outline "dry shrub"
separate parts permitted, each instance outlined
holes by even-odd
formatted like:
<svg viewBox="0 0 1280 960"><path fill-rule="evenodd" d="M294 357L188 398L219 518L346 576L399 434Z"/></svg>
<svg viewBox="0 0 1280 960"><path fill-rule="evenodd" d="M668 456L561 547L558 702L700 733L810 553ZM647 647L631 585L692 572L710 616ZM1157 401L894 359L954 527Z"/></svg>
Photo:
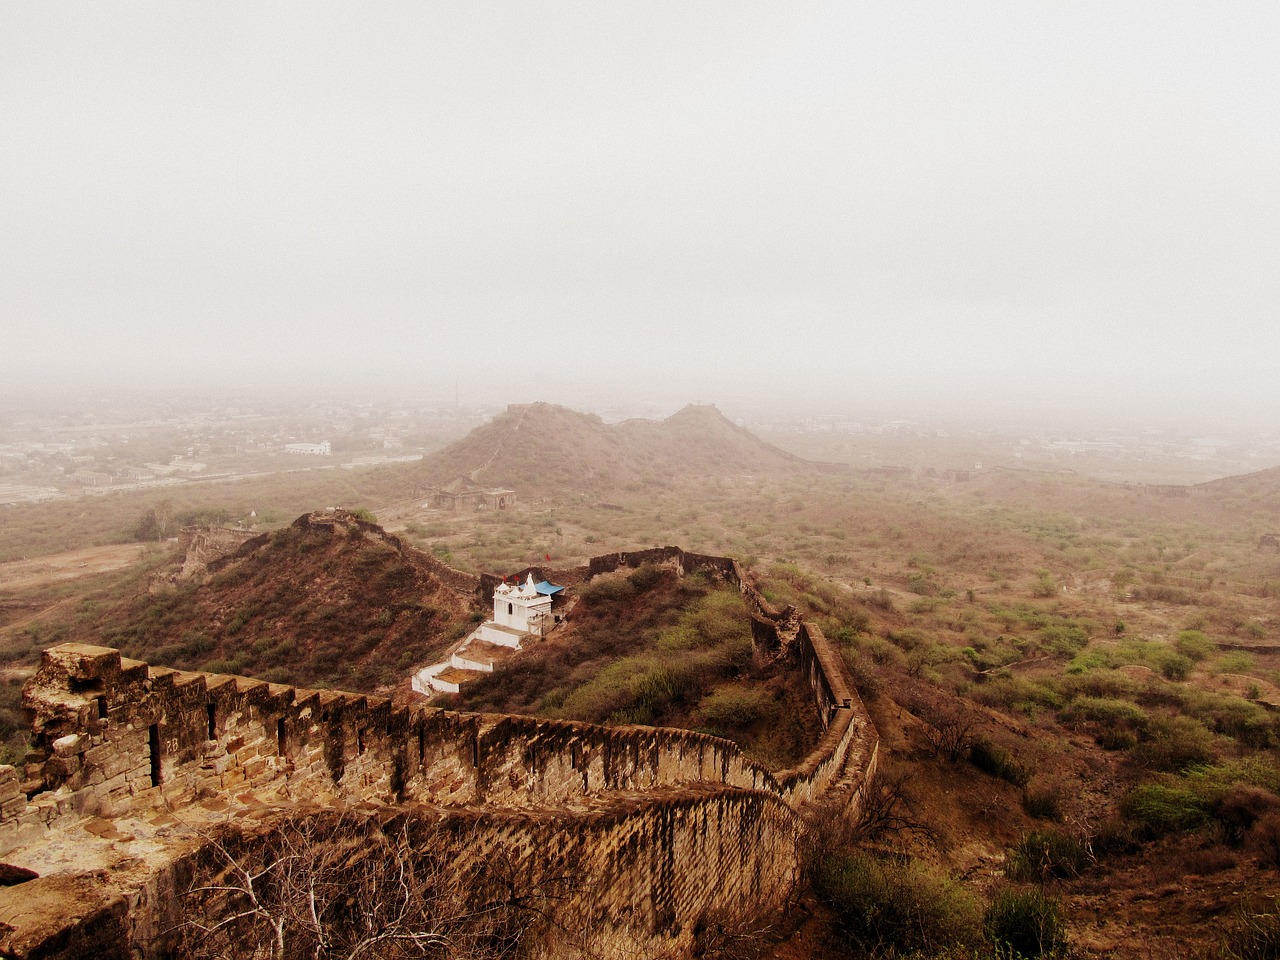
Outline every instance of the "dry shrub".
<svg viewBox="0 0 1280 960"><path fill-rule="evenodd" d="M412 956L464 957L485 960L516 957L531 926L543 917L543 909L573 888L572 878L557 878L528 891L517 885L515 862L499 850L474 869L461 870L449 850L458 839L436 824L395 819L383 824L351 814L300 817L256 838L229 828L209 841L179 907L181 922L168 933L181 956L225 960L319 956L369 957L390 960Z"/></svg>
<svg viewBox="0 0 1280 960"><path fill-rule="evenodd" d="M1228 960L1276 960L1280 955L1280 899L1251 898L1241 902L1234 916L1224 929L1220 947L1220 955Z"/></svg>
<svg viewBox="0 0 1280 960"><path fill-rule="evenodd" d="M1280 798L1263 788L1243 783L1235 783L1210 805L1211 812L1222 826L1225 840L1233 845L1241 842L1245 834L1265 815L1280 810Z"/></svg>
<svg viewBox="0 0 1280 960"><path fill-rule="evenodd" d="M1280 869L1280 811L1272 810L1262 815L1253 825L1247 837L1247 847L1257 855L1262 862L1271 867Z"/></svg>
<svg viewBox="0 0 1280 960"><path fill-rule="evenodd" d="M1090 842L1091 849L1097 858L1111 855L1123 855L1135 852L1141 845L1133 825L1121 818L1110 818L1101 822L1094 832Z"/></svg>
<svg viewBox="0 0 1280 960"><path fill-rule="evenodd" d="M1200 846L1184 852L1179 858L1179 873L1192 875L1205 876L1234 868L1237 863L1237 857L1227 850L1217 845L1212 846Z"/></svg>
<svg viewBox="0 0 1280 960"><path fill-rule="evenodd" d="M958 762L966 757L973 743L976 717L963 707L928 704L917 708L917 714L924 723L924 736L935 756L943 757L953 762Z"/></svg>
<svg viewBox="0 0 1280 960"><path fill-rule="evenodd" d="M855 686L858 693L864 701L875 701L881 693L881 679L879 671L876 666L860 653L845 657Z"/></svg>
<svg viewBox="0 0 1280 960"><path fill-rule="evenodd" d="M1065 789L1062 783L1054 778L1047 780L1040 780L1024 789L1022 802L1025 812L1033 818L1056 821L1061 820L1064 814Z"/></svg>
<svg viewBox="0 0 1280 960"><path fill-rule="evenodd" d="M854 817L846 819L848 824L847 843L856 843L881 840L888 835L897 836L907 831L929 832L929 828L916 817L909 793L910 773L881 766L864 787L861 802Z"/></svg>
<svg viewBox="0 0 1280 960"><path fill-rule="evenodd" d="M1020 787L1025 786L1029 780L1031 771L1028 766L1017 759L1010 751L982 736L974 737L968 756L975 767L987 773Z"/></svg>

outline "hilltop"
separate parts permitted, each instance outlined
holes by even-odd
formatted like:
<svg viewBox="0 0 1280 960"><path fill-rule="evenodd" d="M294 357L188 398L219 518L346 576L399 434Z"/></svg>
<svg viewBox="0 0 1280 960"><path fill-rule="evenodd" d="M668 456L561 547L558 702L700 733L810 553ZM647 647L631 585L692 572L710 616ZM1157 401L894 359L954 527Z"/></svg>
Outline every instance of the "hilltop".
<svg viewBox="0 0 1280 960"><path fill-rule="evenodd" d="M1227 498L1244 497L1274 506L1280 499L1280 467L1273 467L1249 473L1230 476L1194 485L1193 490L1200 494Z"/></svg>
<svg viewBox="0 0 1280 960"><path fill-rule="evenodd" d="M790 472L805 467L806 461L769 444L732 422L713 406L690 405L662 421L635 419L611 425L595 415L576 412L555 404L539 403L511 406L502 414L442 450L428 456L419 467L419 476L427 486L440 486L463 477L481 485L516 488L523 495L600 494L610 490L668 485L674 476L699 477Z"/></svg>
<svg viewBox="0 0 1280 960"><path fill-rule="evenodd" d="M303 515L286 528L252 538L223 558L208 563L208 575L127 600L78 633L77 638L117 646L129 656L180 668L246 674L285 683L333 685L364 692L400 681L414 665L431 661L468 621L476 596L455 584L459 575L375 525L342 511Z"/></svg>

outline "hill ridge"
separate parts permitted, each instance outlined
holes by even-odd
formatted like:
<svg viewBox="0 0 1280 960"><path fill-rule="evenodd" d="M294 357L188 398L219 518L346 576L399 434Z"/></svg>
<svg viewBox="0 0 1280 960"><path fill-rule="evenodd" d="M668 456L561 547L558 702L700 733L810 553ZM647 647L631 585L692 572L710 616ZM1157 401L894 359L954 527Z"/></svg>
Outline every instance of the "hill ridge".
<svg viewBox="0 0 1280 960"><path fill-rule="evenodd" d="M473 483L514 488L524 496L597 494L609 489L646 484L668 485L673 477L708 477L797 471L817 465L762 440L726 417L715 405L689 404L662 420L634 418L609 425L596 414L584 413L540 400L529 404L510 404L504 412L447 447L424 458L418 472L425 489L438 489L463 477Z"/></svg>

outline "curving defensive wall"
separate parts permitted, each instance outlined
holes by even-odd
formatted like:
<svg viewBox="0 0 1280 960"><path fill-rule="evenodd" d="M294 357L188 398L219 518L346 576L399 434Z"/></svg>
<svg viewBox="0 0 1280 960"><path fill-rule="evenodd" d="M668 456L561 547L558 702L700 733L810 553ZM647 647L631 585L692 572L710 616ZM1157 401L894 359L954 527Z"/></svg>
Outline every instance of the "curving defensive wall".
<svg viewBox="0 0 1280 960"><path fill-rule="evenodd" d="M876 764L878 737L839 656L818 627L768 605L732 558L700 556L672 547L594 558L585 577L646 563L674 564L682 572L703 569L740 587L751 613L758 657L793 656L805 672L825 728L817 747L795 768L774 774L748 758L730 741L678 729L591 724L394 705L388 698L298 688L239 677L177 671L123 658L113 649L74 643L50 648L23 692L36 744L23 770L0 766L0 859L41 876L0 890L0 956L165 956L175 948L179 878L193 879L191 863L214 829L180 829L197 824L232 830L250 813L255 822L283 822L307 809L383 811L439 823L468 825L451 856L461 872L502 852L529 890L571 875L573 892L555 900L554 927L586 932L616 951L688 949L709 917L733 920L778 910L797 885L805 812L817 803L856 806ZM77 909L44 916L30 904L55 903L76 876L76 864L129 863L100 872L99 882L76 888ZM67 842L82 844L64 871L51 852Z"/></svg>

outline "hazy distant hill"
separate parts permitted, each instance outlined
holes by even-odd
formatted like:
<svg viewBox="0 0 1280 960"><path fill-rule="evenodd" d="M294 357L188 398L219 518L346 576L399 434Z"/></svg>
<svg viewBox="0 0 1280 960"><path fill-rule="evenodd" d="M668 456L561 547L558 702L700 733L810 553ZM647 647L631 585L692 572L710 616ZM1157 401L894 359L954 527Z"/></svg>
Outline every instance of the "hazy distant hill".
<svg viewBox="0 0 1280 960"><path fill-rule="evenodd" d="M510 406L506 412L423 461L421 477L427 485L443 485L464 476L483 486L515 488L521 497L579 493L601 494L614 489L666 483L677 477L707 477L792 471L805 468L806 461L771 445L728 420L713 406L689 406L661 421L636 419L609 426L597 416L546 403Z"/></svg>
<svg viewBox="0 0 1280 960"><path fill-rule="evenodd" d="M1246 474L1231 476L1197 484L1192 489L1201 494L1237 496L1243 495L1260 498L1268 498L1280 495L1280 467L1273 467Z"/></svg>
<svg viewBox="0 0 1280 960"><path fill-rule="evenodd" d="M450 631L469 618L474 597L449 585L438 562L372 524L342 513L305 515L286 528L250 540L222 561L210 563L208 580L129 600L100 620L108 625L87 638L121 648L127 655L170 666L231 672L304 685L322 684L363 691L405 679L412 667L427 663L448 644Z"/></svg>

